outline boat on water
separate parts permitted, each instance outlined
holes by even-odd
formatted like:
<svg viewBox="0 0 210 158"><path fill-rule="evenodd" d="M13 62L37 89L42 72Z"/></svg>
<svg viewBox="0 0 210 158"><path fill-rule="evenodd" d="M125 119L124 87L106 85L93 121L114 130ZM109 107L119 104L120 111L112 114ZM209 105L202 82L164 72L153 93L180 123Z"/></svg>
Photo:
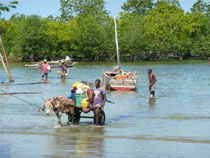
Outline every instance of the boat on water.
<svg viewBox="0 0 210 158"><path fill-rule="evenodd" d="M120 57L118 41L117 32L117 27L116 18L114 15L115 33L115 40L116 44L117 58L118 65L114 67L114 69L110 71L103 71L103 79L102 84L105 84L106 89L110 90L125 91L131 91L136 90L138 80L138 76L137 71L131 72L127 71L123 71L121 68L120 63Z"/></svg>
<svg viewBox="0 0 210 158"><path fill-rule="evenodd" d="M49 64L51 68L60 68L61 64L60 60L58 61L49 61L48 64ZM25 67L31 67L40 68L41 67L41 63L43 62L37 62L39 63L25 64ZM71 63L69 62L65 65L68 67L72 67L79 62L73 62Z"/></svg>
<svg viewBox="0 0 210 158"><path fill-rule="evenodd" d="M25 67L41 67L41 64L25 64Z"/></svg>
<svg viewBox="0 0 210 158"><path fill-rule="evenodd" d="M104 80L106 89L110 90L125 91L131 91L136 90L138 78L137 72L124 72L124 71L120 73L118 71L112 70L114 71L104 71Z"/></svg>

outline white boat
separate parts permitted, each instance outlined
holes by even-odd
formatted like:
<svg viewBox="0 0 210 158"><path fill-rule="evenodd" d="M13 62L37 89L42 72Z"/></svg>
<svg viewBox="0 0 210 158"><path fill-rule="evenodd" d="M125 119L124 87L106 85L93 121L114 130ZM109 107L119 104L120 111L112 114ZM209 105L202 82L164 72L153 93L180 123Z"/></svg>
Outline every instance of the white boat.
<svg viewBox="0 0 210 158"><path fill-rule="evenodd" d="M122 70L120 64L120 56L118 43L117 30L116 18L114 15L115 31L115 39L116 43L117 57L118 66L113 69L114 70L108 71L103 71L103 79L102 83L105 84L106 89L111 90L125 91L129 91L136 90L138 80L138 76L137 71L133 72L125 71Z"/></svg>
<svg viewBox="0 0 210 158"><path fill-rule="evenodd" d="M40 67L40 64L25 64L25 67Z"/></svg>
<svg viewBox="0 0 210 158"><path fill-rule="evenodd" d="M119 72L111 71L105 71L104 74L105 85L108 90L109 90L113 89L111 90L124 91L131 91L136 90L138 78L137 72L124 72L123 75L118 73Z"/></svg>

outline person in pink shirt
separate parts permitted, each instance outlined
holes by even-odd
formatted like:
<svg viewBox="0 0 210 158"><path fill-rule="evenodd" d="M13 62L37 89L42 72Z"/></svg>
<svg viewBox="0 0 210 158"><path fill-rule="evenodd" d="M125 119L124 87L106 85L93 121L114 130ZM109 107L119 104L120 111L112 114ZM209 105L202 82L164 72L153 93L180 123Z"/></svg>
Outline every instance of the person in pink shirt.
<svg viewBox="0 0 210 158"><path fill-rule="evenodd" d="M42 81L43 79L44 81L44 77L45 75L45 80L48 80L48 73L50 70L49 63L48 65L46 58L41 65Z"/></svg>

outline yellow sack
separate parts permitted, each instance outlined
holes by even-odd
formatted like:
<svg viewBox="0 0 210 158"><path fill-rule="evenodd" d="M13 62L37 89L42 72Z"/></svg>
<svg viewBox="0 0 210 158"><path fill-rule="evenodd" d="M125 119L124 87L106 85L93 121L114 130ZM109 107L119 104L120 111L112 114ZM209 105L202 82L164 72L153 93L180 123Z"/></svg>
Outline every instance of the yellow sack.
<svg viewBox="0 0 210 158"><path fill-rule="evenodd" d="M87 108L88 106L87 98L85 98L83 99L81 104L82 108Z"/></svg>

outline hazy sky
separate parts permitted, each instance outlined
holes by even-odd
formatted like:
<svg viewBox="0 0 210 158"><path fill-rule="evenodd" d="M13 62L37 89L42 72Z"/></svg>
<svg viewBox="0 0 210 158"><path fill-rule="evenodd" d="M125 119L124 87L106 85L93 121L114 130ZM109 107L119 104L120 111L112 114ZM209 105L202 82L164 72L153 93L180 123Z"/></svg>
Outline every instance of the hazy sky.
<svg viewBox="0 0 210 158"><path fill-rule="evenodd" d="M26 15L36 14L42 16L42 17L46 17L50 15L57 16L61 15L60 14L59 7L60 9L60 0L18 0L19 2L16 9L11 9L11 11L9 12L3 12L2 14L2 18L4 17L7 19L9 19L12 14L18 13L22 13ZM111 13L111 15L116 15L121 11L121 7L126 0L105 0L106 2L106 7ZM197 0L180 0L181 5L184 10L187 11L188 11ZM7 4L9 0L0 0L0 3ZM205 0L206 2L210 2L210 0Z"/></svg>

